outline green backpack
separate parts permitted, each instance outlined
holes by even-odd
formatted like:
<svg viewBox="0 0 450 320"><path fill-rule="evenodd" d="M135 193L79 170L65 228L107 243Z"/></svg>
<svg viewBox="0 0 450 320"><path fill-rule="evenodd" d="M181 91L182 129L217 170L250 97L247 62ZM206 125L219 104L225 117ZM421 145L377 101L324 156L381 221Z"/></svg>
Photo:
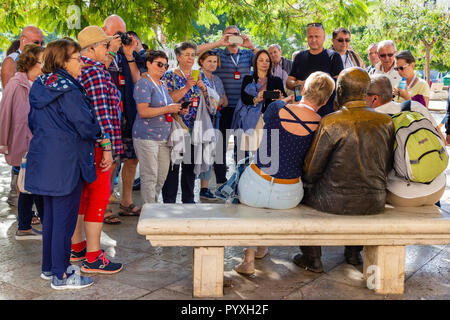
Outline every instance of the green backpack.
<svg viewBox="0 0 450 320"><path fill-rule="evenodd" d="M412 182L427 183L431 182L447 168L448 160L445 144L438 132L431 122L420 113L411 111L411 101L409 100L402 103L402 111L396 114L392 115L395 131L394 156L394 169L398 175Z"/></svg>

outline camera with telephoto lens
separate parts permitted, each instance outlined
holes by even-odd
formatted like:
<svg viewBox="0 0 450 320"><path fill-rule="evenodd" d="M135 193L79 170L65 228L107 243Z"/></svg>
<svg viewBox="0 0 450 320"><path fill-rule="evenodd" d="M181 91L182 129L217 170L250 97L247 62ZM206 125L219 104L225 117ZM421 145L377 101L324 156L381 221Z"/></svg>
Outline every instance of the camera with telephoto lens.
<svg viewBox="0 0 450 320"><path fill-rule="evenodd" d="M132 39L128 34L124 33L123 33L119 31L119 32L116 33L120 36L122 44L125 45L130 45L132 43Z"/></svg>

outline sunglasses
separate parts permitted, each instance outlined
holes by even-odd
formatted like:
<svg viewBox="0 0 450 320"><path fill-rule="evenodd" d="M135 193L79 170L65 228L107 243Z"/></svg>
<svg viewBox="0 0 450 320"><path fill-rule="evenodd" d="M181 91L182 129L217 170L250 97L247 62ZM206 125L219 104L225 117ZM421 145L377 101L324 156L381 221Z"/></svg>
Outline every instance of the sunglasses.
<svg viewBox="0 0 450 320"><path fill-rule="evenodd" d="M307 24L307 28L312 27L319 27L323 28L323 24L319 22L320 23L309 23Z"/></svg>
<svg viewBox="0 0 450 320"><path fill-rule="evenodd" d="M385 58L386 56L391 57L395 56L394 55L394 53L391 53L387 54L380 54L378 55L382 58Z"/></svg>
<svg viewBox="0 0 450 320"><path fill-rule="evenodd" d="M395 72L396 71L400 70L401 71L405 70L410 64L406 64L406 65L398 67L394 67Z"/></svg>
<svg viewBox="0 0 450 320"><path fill-rule="evenodd" d="M347 43L351 42L350 41L350 39L349 38L343 39L344 38L335 39L337 40L337 41L341 43L345 41Z"/></svg>
<svg viewBox="0 0 450 320"><path fill-rule="evenodd" d="M230 35L238 36L241 35L237 32L233 33L228 33L228 32L225 34Z"/></svg>
<svg viewBox="0 0 450 320"><path fill-rule="evenodd" d="M44 41L40 42L41 41L33 41L33 43L38 45L43 46L44 45Z"/></svg>
<svg viewBox="0 0 450 320"><path fill-rule="evenodd" d="M212 51L207 51L206 54L208 54L210 56L218 56L218 54L216 52Z"/></svg>
<svg viewBox="0 0 450 320"><path fill-rule="evenodd" d="M161 63L163 62L156 61L157 66L160 68L165 67L166 71L169 67L169 64L165 63L167 64Z"/></svg>

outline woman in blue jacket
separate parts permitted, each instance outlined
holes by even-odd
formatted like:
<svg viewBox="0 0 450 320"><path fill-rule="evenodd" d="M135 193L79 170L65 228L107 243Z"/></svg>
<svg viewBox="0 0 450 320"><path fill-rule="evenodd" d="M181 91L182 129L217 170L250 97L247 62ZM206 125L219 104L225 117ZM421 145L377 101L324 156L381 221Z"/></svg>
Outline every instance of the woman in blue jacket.
<svg viewBox="0 0 450 320"><path fill-rule="evenodd" d="M71 239L76 225L83 181L90 183L97 179L93 153L95 140L101 138L100 128L92 109L89 99L84 89L75 79L81 74L80 46L76 42L63 39L49 43L43 55L43 73L32 85L29 96L30 100L29 127L33 134L27 158L27 166L25 180L25 189L34 194L43 195L44 203L44 215L49 218L43 220L43 250L41 279L52 280L51 287L58 290L65 289L76 289L86 287L93 283L92 279L77 275L70 267L70 259Z"/></svg>

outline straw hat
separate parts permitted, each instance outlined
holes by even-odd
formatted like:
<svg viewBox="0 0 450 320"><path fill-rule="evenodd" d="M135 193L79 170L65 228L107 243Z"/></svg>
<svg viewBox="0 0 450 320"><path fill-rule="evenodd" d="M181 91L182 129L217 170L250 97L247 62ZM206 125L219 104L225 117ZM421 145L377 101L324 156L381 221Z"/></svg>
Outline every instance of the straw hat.
<svg viewBox="0 0 450 320"><path fill-rule="evenodd" d="M92 44L104 41L108 41L108 42L114 38L113 36L107 36L103 29L98 26L88 26L83 29L78 35L78 41L82 49L86 48L87 47Z"/></svg>

